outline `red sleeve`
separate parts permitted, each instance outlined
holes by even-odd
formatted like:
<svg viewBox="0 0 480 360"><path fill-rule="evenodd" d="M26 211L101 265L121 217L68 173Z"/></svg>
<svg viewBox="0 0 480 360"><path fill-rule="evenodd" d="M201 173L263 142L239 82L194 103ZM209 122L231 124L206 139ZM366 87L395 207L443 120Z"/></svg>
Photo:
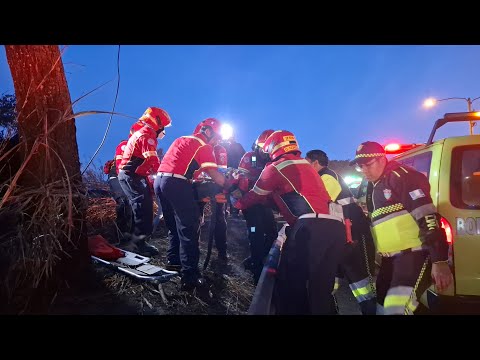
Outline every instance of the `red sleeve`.
<svg viewBox="0 0 480 360"><path fill-rule="evenodd" d="M210 168L217 168L217 165L212 146L208 144L205 145L200 147L194 156L194 158L197 162L199 165L199 169L204 170Z"/></svg>
<svg viewBox="0 0 480 360"><path fill-rule="evenodd" d="M159 168L160 162L156 150L157 143L156 139L146 136L141 136L137 141L136 145L138 146L145 160L138 168L136 172L139 173L145 173L147 174L155 172Z"/></svg>
<svg viewBox="0 0 480 360"><path fill-rule="evenodd" d="M127 141L123 141L117 146L115 156L115 163L117 175L118 175L123 156L123 152L127 143L128 143Z"/></svg>
<svg viewBox="0 0 480 360"><path fill-rule="evenodd" d="M251 153L248 152L243 155L238 166L238 169L243 172L248 174L250 172L251 166Z"/></svg>
<svg viewBox="0 0 480 360"><path fill-rule="evenodd" d="M280 183L280 179L278 171L274 166L270 165L265 167L256 183L255 184L252 190L251 190L236 203L235 207L239 209L244 209L250 207L255 204L260 203L265 203L268 197L273 191L279 187Z"/></svg>

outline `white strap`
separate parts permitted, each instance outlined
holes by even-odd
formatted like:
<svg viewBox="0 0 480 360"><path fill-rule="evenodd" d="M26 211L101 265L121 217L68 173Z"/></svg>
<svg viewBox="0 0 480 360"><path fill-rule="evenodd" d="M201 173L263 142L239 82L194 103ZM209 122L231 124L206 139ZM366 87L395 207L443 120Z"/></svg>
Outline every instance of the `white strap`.
<svg viewBox="0 0 480 360"><path fill-rule="evenodd" d="M158 171L157 176L163 177L161 176L173 177L182 179L186 180L188 179L184 176L178 174L170 173L159 172Z"/></svg>

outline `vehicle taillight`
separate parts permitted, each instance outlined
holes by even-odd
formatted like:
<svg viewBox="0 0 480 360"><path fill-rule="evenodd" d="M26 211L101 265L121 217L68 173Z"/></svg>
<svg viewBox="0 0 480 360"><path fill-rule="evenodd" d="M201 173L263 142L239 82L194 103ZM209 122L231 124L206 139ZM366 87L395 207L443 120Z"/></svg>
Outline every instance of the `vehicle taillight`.
<svg viewBox="0 0 480 360"><path fill-rule="evenodd" d="M384 145L385 153L388 155L394 155L399 154L417 147L421 145L422 144L404 144L394 143L390 143L386 145Z"/></svg>
<svg viewBox="0 0 480 360"><path fill-rule="evenodd" d="M399 150L400 150L400 145L395 143L390 143L392 144L387 144L385 147L386 152L390 153L391 152L395 152Z"/></svg>
<svg viewBox="0 0 480 360"><path fill-rule="evenodd" d="M449 222L443 217L440 218L442 228L444 228L446 233L447 238L447 242L449 245L453 244L453 235L451 226Z"/></svg>

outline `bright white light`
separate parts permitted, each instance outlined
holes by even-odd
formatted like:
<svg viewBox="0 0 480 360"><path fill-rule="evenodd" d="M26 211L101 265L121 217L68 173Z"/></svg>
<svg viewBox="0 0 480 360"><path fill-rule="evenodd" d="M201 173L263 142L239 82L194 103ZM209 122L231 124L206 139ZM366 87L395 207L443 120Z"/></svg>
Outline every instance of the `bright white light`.
<svg viewBox="0 0 480 360"><path fill-rule="evenodd" d="M228 124L223 124L220 131L221 135L223 140L226 140L230 139L233 135L233 127Z"/></svg>
<svg viewBox="0 0 480 360"><path fill-rule="evenodd" d="M356 183L361 183L361 179L360 177L350 176L346 176L344 179L345 183L348 185L350 185Z"/></svg>
<svg viewBox="0 0 480 360"><path fill-rule="evenodd" d="M423 107L430 108L436 105L436 99L432 98L429 98L425 100L423 104L425 106Z"/></svg>

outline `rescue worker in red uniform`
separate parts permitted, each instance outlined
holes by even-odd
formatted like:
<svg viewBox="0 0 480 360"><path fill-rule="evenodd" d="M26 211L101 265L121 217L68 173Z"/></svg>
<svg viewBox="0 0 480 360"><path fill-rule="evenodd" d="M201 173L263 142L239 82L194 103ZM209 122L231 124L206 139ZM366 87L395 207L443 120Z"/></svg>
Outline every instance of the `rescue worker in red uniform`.
<svg viewBox="0 0 480 360"><path fill-rule="evenodd" d="M198 127L199 131L190 136L183 136L175 140L167 151L159 167L154 186L156 195L160 198L164 215L164 219L169 232L169 240L170 244L167 254L167 270L182 270L182 289L189 291L197 287L205 287L205 278L202 278L198 267L199 259L200 209L195 197L192 181L194 173L198 170L205 171L213 181L222 187L226 184L225 177L219 172L213 150L213 146L219 141L221 124L217 119L209 118L200 123Z"/></svg>
<svg viewBox="0 0 480 360"><path fill-rule="evenodd" d="M108 183L116 204L116 224L121 235L119 237L120 242L127 240L131 237L133 221L132 215L133 216L131 207L128 198L125 194L119 182L118 177L119 168L122 159L122 155L128 140L122 140L116 148L114 160L107 161L104 167L104 171L108 176Z"/></svg>
<svg viewBox="0 0 480 360"><path fill-rule="evenodd" d="M410 167L402 165L395 161L388 161L383 147L379 143L366 141L357 148L355 159L351 161L351 165L356 164L369 182L367 189L367 206L371 224L371 229L377 252L382 256L381 265L376 282L377 298L384 314L393 315L413 314L418 305L418 299L431 282L430 277L422 275L429 272L439 292L444 290L453 283L453 277L448 264L448 247L445 231L440 225L440 216L437 212L430 195L430 185L426 176Z"/></svg>
<svg viewBox="0 0 480 360"><path fill-rule="evenodd" d="M263 204L258 203L242 211L246 220L250 249L250 257L244 260L243 264L246 270L250 270L253 274L254 283L257 284L262 271L264 259L269 252L274 240L277 238L277 227L272 208ZM239 187L245 192L253 188L261 173L265 166L269 161L268 155L261 150L266 140L275 130L268 129L262 132L258 137L252 146L252 150L244 154L238 166L241 176L245 176L247 180L247 188ZM239 182L243 185L243 180Z"/></svg>
<svg viewBox="0 0 480 360"><path fill-rule="evenodd" d="M337 203L342 206L344 219L348 219L351 223L351 241L344 244L344 253L340 262L333 294L338 287L339 278L346 277L350 288L361 308L362 314L367 315L376 315L376 307L375 286L373 278L375 267L375 248L371 234L368 220L360 206L356 202L350 190L342 177L328 167L328 156L323 150L312 150L306 153L306 159L318 173L323 181L332 201Z"/></svg>
<svg viewBox="0 0 480 360"><path fill-rule="evenodd" d="M216 184L212 184L214 189L209 195L209 197L215 196L216 206L216 213L211 215L216 217L215 224L215 232L214 237L216 250L217 248L218 258L221 262L226 263L228 259L227 252L227 234L226 209L226 201L225 196L223 193L223 188ZM218 171L224 175L227 171L227 160L228 158L226 150L223 146L218 144L214 146L214 154L217 165ZM194 183L200 183L206 180L211 180L207 173L198 169L194 174L193 179ZM202 194L196 194L199 201L200 210L200 214L203 214L204 207L206 203L202 201Z"/></svg>
<svg viewBox="0 0 480 360"><path fill-rule="evenodd" d="M152 195L147 182L147 176L155 172L159 165L159 160L156 152L157 144L157 138L161 138L165 135L164 128L171 125L171 119L167 112L162 109L155 107L149 107L140 119L145 122L145 125L134 133L129 139L122 156L118 178L122 188L129 200L132 208L134 222L131 240L122 247L126 250L138 253L145 256L153 256L158 254L158 250L153 246L146 242L152 234L153 210L153 206Z"/></svg>
<svg viewBox="0 0 480 360"><path fill-rule="evenodd" d="M129 136L129 138L137 131L141 129L141 128L145 126L145 122L143 120L139 119L136 123L134 123L130 129Z"/></svg>
<svg viewBox="0 0 480 360"><path fill-rule="evenodd" d="M331 313L332 291L335 280L335 275L345 238L345 228L341 219L329 214L329 196L321 179L310 164L302 157L295 137L290 131L278 130L271 134L264 143L263 150L269 155L272 162L267 164L253 188L233 205L239 209L243 210L257 203L263 203L270 195L281 213L292 228L284 244L275 284L273 301L277 314L327 314Z"/></svg>

